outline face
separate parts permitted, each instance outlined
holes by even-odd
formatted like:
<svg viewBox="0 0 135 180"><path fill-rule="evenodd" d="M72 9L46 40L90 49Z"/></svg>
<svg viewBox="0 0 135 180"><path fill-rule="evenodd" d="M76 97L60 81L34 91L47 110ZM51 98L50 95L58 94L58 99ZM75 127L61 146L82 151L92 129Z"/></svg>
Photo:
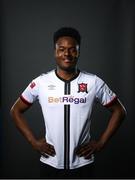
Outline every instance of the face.
<svg viewBox="0 0 135 180"><path fill-rule="evenodd" d="M71 71L75 69L79 55L79 46L74 38L70 37L61 37L61 39L60 37L56 43L55 48L55 56L57 65L60 70L67 71Z"/></svg>

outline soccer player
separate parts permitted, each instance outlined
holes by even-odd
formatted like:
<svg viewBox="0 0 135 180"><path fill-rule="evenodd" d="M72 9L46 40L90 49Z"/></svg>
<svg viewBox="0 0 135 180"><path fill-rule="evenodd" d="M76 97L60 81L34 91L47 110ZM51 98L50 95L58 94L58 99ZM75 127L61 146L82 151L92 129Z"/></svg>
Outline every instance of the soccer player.
<svg viewBox="0 0 135 180"><path fill-rule="evenodd" d="M94 154L104 148L104 147L116 131L121 124L125 116L125 109L124 107L116 95L101 78L93 74L82 71L77 68L77 64L80 53L81 38L80 33L76 29L69 27L64 27L57 30L53 35L55 56L57 66L56 69L41 75L37 78L33 79L14 104L11 109L11 114L16 126L35 150L37 150L41 155L40 162L41 160L41 178L56 178L60 177L83 178L87 177L88 178L92 177L93 170ZM96 101L100 103L110 111L111 115L105 130L101 135L98 140L93 140L90 134L91 114L93 105ZM45 132L45 136L41 139L37 139L27 123L27 121L24 116L24 112L29 109L36 100L38 100L42 110L46 129Z"/></svg>

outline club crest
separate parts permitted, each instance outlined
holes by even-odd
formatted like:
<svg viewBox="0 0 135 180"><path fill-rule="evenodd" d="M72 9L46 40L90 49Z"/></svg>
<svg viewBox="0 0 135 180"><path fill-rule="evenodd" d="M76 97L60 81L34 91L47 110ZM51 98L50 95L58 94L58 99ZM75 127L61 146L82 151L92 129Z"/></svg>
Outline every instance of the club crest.
<svg viewBox="0 0 135 180"><path fill-rule="evenodd" d="M80 92L84 92L88 93L87 88L87 84L85 83L81 83L79 84L78 85L78 94Z"/></svg>

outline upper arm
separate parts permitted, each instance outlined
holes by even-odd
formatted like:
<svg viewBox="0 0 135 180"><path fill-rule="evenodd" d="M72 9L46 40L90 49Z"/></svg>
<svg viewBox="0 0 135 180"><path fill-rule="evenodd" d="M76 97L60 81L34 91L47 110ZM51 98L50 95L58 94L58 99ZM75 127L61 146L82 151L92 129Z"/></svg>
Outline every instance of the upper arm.
<svg viewBox="0 0 135 180"><path fill-rule="evenodd" d="M14 104L11 109L11 114L15 112L22 113L24 112L32 106L28 104L27 104L22 101L20 97L19 97Z"/></svg>
<svg viewBox="0 0 135 180"><path fill-rule="evenodd" d="M125 116L126 115L126 111L125 108L118 98L113 102L115 103L110 104L112 105L106 108L113 113L114 112L118 112L120 115Z"/></svg>

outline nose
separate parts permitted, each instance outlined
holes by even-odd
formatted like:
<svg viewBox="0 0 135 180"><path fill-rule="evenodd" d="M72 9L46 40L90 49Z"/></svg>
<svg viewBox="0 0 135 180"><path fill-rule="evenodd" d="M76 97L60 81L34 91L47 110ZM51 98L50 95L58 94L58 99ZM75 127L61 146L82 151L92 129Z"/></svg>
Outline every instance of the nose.
<svg viewBox="0 0 135 180"><path fill-rule="evenodd" d="M64 55L68 56L70 53L71 52L67 49L65 49L64 54Z"/></svg>

